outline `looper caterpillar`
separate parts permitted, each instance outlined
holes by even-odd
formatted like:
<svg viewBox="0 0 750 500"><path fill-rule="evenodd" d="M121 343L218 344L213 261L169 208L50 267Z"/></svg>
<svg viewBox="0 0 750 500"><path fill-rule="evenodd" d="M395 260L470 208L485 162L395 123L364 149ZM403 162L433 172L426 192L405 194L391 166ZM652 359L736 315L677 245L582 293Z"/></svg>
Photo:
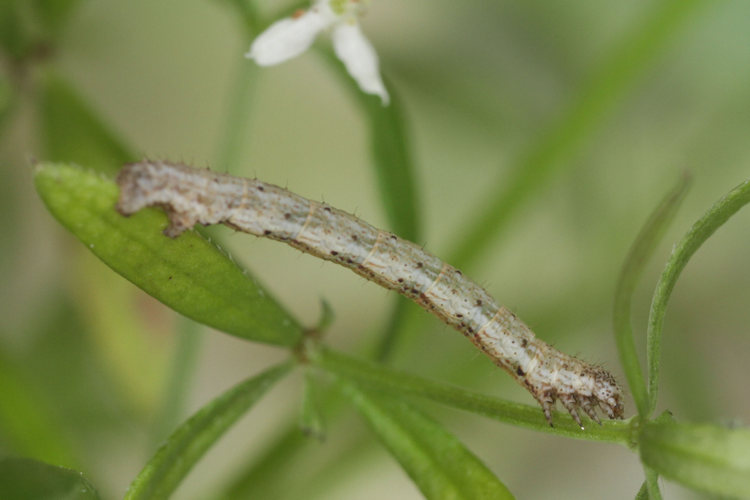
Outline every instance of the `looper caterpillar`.
<svg viewBox="0 0 750 500"><path fill-rule="evenodd" d="M580 409L598 423L597 406L611 418L621 418L623 414L622 394L612 375L601 367L589 364L559 351L536 337L526 325L504 306L499 306L485 290L467 278L457 269L431 255L415 244L373 227L352 215L322 203L309 200L276 186L258 181L166 162L143 161L125 166L118 175L120 194L117 209L122 215L130 215L147 206L160 206L168 213L169 224L163 233L174 238L197 223L205 225L222 223L237 230L283 242L320 258L335 262L384 287L398 291L459 331L530 392L542 407L547 420L552 426L551 411L558 399L581 427Z"/></svg>

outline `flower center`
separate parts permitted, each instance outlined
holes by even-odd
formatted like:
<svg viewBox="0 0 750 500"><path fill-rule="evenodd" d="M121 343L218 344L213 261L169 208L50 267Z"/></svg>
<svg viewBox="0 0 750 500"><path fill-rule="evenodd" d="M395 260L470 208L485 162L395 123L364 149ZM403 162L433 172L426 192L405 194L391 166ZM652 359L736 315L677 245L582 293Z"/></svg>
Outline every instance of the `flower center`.
<svg viewBox="0 0 750 500"><path fill-rule="evenodd" d="M358 16L361 14L364 8L366 1L354 0L329 0L329 7L336 15L341 16L347 15Z"/></svg>

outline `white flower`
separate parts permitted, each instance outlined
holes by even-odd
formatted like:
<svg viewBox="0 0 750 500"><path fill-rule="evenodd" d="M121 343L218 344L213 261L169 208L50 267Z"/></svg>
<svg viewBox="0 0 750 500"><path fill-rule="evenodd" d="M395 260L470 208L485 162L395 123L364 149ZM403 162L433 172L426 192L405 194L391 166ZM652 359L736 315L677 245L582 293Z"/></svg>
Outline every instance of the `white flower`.
<svg viewBox="0 0 750 500"><path fill-rule="evenodd" d="M384 105L388 104L389 96L380 75L377 54L369 41L361 31L358 21L358 15L362 8L362 2L357 0L318 0L309 10L300 12L289 18L283 19L274 23L254 40L246 57L252 59L260 66L268 66L278 64L301 54L310 47L319 33L331 27L334 51L363 91L380 97Z"/></svg>

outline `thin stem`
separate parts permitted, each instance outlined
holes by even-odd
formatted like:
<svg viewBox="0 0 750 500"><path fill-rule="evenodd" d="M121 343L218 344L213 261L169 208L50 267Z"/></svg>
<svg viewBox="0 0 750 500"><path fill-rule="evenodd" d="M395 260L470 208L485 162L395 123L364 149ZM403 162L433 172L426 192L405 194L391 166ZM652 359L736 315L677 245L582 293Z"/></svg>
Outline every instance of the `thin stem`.
<svg viewBox="0 0 750 500"><path fill-rule="evenodd" d="M231 84L230 97L226 105L226 122L220 141L217 156L220 168L226 172L237 173L240 165L244 146L249 135L248 131L252 113L251 109L256 88L256 84L259 74L257 66L251 61L241 58L238 62L235 71L235 76Z"/></svg>
<svg viewBox="0 0 750 500"><path fill-rule="evenodd" d="M540 431L578 439L611 442L631 446L631 430L629 421L604 421L601 426L591 423L582 431L569 415L557 412L553 413L554 427L548 425L541 410L537 407L520 404L472 392L446 384L429 380L409 373L393 370L320 347L320 349L311 354L310 360L317 366L337 376L356 380L360 384L395 394L425 398L445 405L475 413L507 423Z"/></svg>
<svg viewBox="0 0 750 500"><path fill-rule="evenodd" d="M410 301L402 296L398 296L394 301L391 312L386 326L384 330L381 334L374 358L379 362L386 362L391 358L395 351L404 330L401 326L406 320L409 313Z"/></svg>
<svg viewBox="0 0 750 500"><path fill-rule="evenodd" d="M675 214L687 190L689 178L684 175L677 184L667 195L653 212L641 230L628 253L616 286L613 316L614 331L621 363L627 378L629 386L640 415L645 418L648 411L648 396L646 384L637 353L630 316L633 296L636 286L644 268Z"/></svg>
<svg viewBox="0 0 750 500"><path fill-rule="evenodd" d="M660 370L661 346L663 323L667 305L676 282L691 257L706 240L734 214L744 206L750 202L750 179L740 184L715 203L691 228L674 248L654 292L648 323L647 340L648 381L649 397L649 414L653 412L657 401Z"/></svg>
<svg viewBox="0 0 750 500"><path fill-rule="evenodd" d="M176 328L177 340L165 389L162 406L157 420L153 428L151 442L155 445L160 444L174 429L181 419L185 406L185 402L192 383L203 339L203 327L198 323L183 316L179 316L179 323Z"/></svg>
<svg viewBox="0 0 750 500"><path fill-rule="evenodd" d="M644 470L646 477L645 483L648 494L649 500L662 500L662 495L658 483L658 474L652 469L644 465Z"/></svg>

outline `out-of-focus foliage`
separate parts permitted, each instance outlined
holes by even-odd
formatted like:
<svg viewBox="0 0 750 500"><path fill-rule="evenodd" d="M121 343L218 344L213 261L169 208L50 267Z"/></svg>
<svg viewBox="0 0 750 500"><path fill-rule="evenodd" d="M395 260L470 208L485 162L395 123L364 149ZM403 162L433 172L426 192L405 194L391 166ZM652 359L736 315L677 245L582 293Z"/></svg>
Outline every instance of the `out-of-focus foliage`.
<svg viewBox="0 0 750 500"><path fill-rule="evenodd" d="M26 500L30 499L41 500L96 500L100 498L95 489L81 473L68 469L57 467L29 459L19 459L5 458L0 460L0 483L2 490L3 498L7 500Z"/></svg>
<svg viewBox="0 0 750 500"><path fill-rule="evenodd" d="M353 212L371 222L412 236L436 254L470 266L471 275L556 347L609 367L624 382L611 330L613 292L625 254L646 219L685 168L692 172L692 188L635 284L628 291L635 359L646 360L645 328L650 297L670 247L729 188L748 178L750 5L742 1L540 2L372 2L362 25L379 54L384 75L399 98L399 108L359 107L328 65L312 54L278 67L242 71L249 30L258 30L297 3L187 0L178 8L163 2L99 0L6 0L0 4L0 208L2 286L0 290L0 454L28 456L85 472L105 497L119 497L157 448L151 438L171 347L179 324L167 310L100 265L47 214L33 189L31 163L56 160L110 173L141 154L183 161L270 181ZM640 431L650 488L657 486L656 474L708 491L742 495L743 455L717 445L745 431L721 428L728 420L748 420L750 404L744 397L748 351L749 215L740 210L695 253L669 296L670 305L658 340L659 396L650 404L672 411L676 422L647 423ZM323 295L337 314L324 339L329 346L359 352L374 344L398 367L436 382L407 378L363 363L337 366L411 401L410 390L429 388L460 406L474 404L465 392L452 393L442 382L495 397L478 401L488 409L495 400L532 401L459 336L407 301L392 316L390 296L355 277L275 244L218 231L233 256L255 273L284 307L305 325L315 325ZM290 497L349 498L418 497L419 492L378 448L364 445L367 435L322 397L322 409L307 414L328 422L323 445L278 426L283 414L295 422L301 393L292 381L270 394L191 473L174 497L212 496L248 463L255 464L242 486L252 491L284 491ZM494 421L426 406L520 498L546 498L564 491L590 498L633 497L644 482L631 450L528 432ZM186 407L174 410L182 421L232 384L275 363L283 353L225 336L207 334ZM133 254L110 236L120 221L114 213L100 233L112 259L126 260ZM246 322L274 338L273 327L248 305ZM667 499L691 495L661 480ZM59 196L66 186L49 181L46 192ZM142 279L148 270L136 266L129 272ZM626 401L627 416L635 414L633 400ZM712 467L735 473L725 480ZM160 214L142 214L157 226Z"/></svg>
<svg viewBox="0 0 750 500"><path fill-rule="evenodd" d="M745 428L733 429L709 425L677 424L670 422L658 423L654 422L645 425L641 433L641 456L645 464L668 478L676 480L700 490L731 497L746 498L750 489L750 458L747 451L750 446L750 430Z"/></svg>
<svg viewBox="0 0 750 500"><path fill-rule="evenodd" d="M46 161L73 162L102 173L113 174L125 163L136 160L135 156L96 115L82 97L75 92L68 84L54 74L49 74L43 79L39 105L40 123Z"/></svg>

